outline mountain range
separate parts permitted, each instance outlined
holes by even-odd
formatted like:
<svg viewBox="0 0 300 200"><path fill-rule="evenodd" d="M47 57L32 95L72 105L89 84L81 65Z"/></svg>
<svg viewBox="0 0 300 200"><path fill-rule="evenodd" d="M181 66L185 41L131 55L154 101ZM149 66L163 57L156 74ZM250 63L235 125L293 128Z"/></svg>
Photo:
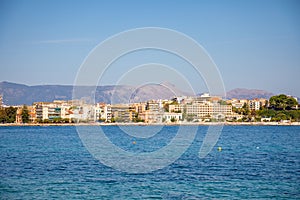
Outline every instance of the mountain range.
<svg viewBox="0 0 300 200"><path fill-rule="evenodd" d="M95 98L95 102L116 103L143 102L152 99L169 99L178 96L187 96L191 94L180 90L170 83L163 83L159 84L151 84L140 87L129 86L125 85L99 86L76 86L76 99L83 98L88 101L91 99ZM51 102L54 100L69 100L73 98L73 86L69 85L41 85L31 86L3 81L4 82L0 82L0 93L3 97L3 103L6 105L21 105L23 104L30 105L34 102ZM269 98L275 94L262 90L258 90L237 88L228 92L227 94L227 98L249 99L258 98Z"/></svg>
<svg viewBox="0 0 300 200"><path fill-rule="evenodd" d="M275 95L276 94L263 90L253 89L237 88L232 90L231 90L226 93L226 98L231 99L231 98L244 99L264 98L269 99L270 97Z"/></svg>
<svg viewBox="0 0 300 200"><path fill-rule="evenodd" d="M124 85L112 86L76 86L75 99L80 99L84 98L88 102L92 102L91 99L95 98L95 102L115 103L120 103L141 102L146 101L152 99L168 99L172 98L176 96L185 96L190 94L178 89L173 85L169 83L163 83L161 84L152 84L146 85L142 87L137 87ZM3 97L3 104L8 105L21 105L23 104L30 105L34 102L51 102L54 100L69 100L73 99L73 86L69 85L42 85L30 86L22 84L13 83L4 81L5 82L0 82L0 93Z"/></svg>

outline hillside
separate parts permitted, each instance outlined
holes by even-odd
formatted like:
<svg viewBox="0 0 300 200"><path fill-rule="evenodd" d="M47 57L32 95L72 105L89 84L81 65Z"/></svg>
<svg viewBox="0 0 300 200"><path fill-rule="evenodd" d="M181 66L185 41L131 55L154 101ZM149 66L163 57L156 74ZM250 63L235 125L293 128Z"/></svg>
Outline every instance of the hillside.
<svg viewBox="0 0 300 200"><path fill-rule="evenodd" d="M95 95L95 102L117 103L142 102L151 99L169 99L175 96L190 95L189 93L180 90L170 83L163 83L161 84L152 84L137 88L133 86L120 85L118 86L97 86L96 89L92 86L82 86L78 87L78 91L80 91L79 98L91 99ZM68 100L72 99L73 90L73 86L69 85L42 85L30 86L22 84L18 84L9 82L0 82L0 92L3 96L3 103L6 105L20 105L25 104L30 105L34 102L40 102L38 101L49 102L56 100ZM238 88L227 92L227 99L235 98L242 99L264 98L268 99L275 94L262 90Z"/></svg>
<svg viewBox="0 0 300 200"><path fill-rule="evenodd" d="M95 88L91 86L83 86L77 87L80 92L79 98L88 97L94 95L96 102L117 103L139 102L151 99L168 99L176 96L184 95L188 95L188 94L178 89L173 85L168 83L161 84L154 84L143 86L145 87L136 88L133 86L127 86L123 85L119 86L97 86L95 91ZM3 103L6 105L18 105L25 104L30 105L34 102L42 101L45 102L50 102L54 100L68 100L72 99L73 90L73 86L69 85L42 85L30 86L22 84L18 84L9 82L0 82L0 92L3 96Z"/></svg>
<svg viewBox="0 0 300 200"><path fill-rule="evenodd" d="M264 98L268 99L275 94L272 93L267 91L254 89L237 88L232 90L231 89L228 93L227 91L227 99L235 98L240 99L249 99L260 98Z"/></svg>

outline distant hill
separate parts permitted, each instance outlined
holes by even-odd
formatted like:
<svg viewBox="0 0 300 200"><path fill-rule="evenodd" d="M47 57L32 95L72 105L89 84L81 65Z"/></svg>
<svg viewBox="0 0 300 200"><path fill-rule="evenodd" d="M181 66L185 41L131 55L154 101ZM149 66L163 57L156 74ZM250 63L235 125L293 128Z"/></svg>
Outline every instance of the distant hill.
<svg viewBox="0 0 300 200"><path fill-rule="evenodd" d="M267 91L262 90L252 89L237 88L232 90L228 91L226 97L228 99L234 98L241 99L249 99L260 98L264 98L269 99L270 97L276 95L272 93Z"/></svg>
<svg viewBox="0 0 300 200"><path fill-rule="evenodd" d="M80 91L78 97L82 98L87 97L94 95L96 102L115 103L119 103L138 102L145 101L151 99L169 99L175 96L188 95L188 93L179 90L173 85L169 83L163 83L161 84L154 84L148 85L138 88L131 86L127 86L123 85L119 86L97 86L96 89L92 86L79 86L77 91ZM47 102L51 102L54 100L68 100L72 99L73 90L73 86L69 85L42 85L30 86L22 84L18 84L9 82L0 82L0 92L3 96L3 103L6 105L21 105L23 104L30 105L34 102L38 102L40 101Z"/></svg>
<svg viewBox="0 0 300 200"><path fill-rule="evenodd" d="M92 97L95 95L95 102L116 103L143 102L152 99L169 99L175 96L185 96L191 94L180 90L170 83L166 82L167 83L155 84L151 84L140 87L129 86L125 85L113 86L97 86L96 89L92 86L82 86L78 87L78 91L80 91L79 98L91 99L85 97ZM42 85L30 86L22 84L18 84L4 81L5 82L0 82L0 92L3 96L3 103L6 105L23 105L21 104L31 105L32 103L41 101L46 102L51 102L54 100L72 100L73 86L69 85ZM249 99L258 98L269 98L275 94L262 90L237 88L227 92L227 98Z"/></svg>

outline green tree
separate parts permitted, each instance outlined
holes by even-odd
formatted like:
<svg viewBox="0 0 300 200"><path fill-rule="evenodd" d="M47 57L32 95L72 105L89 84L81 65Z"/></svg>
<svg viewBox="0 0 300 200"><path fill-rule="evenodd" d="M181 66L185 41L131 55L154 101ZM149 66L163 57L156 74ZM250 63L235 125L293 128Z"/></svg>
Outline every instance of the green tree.
<svg viewBox="0 0 300 200"><path fill-rule="evenodd" d="M220 100L217 102L221 105L228 105L226 101L222 100Z"/></svg>
<svg viewBox="0 0 300 200"><path fill-rule="evenodd" d="M15 108L11 106L7 108L5 108L6 118L6 122L4 123L14 123L16 119L16 114L17 108Z"/></svg>
<svg viewBox="0 0 300 200"><path fill-rule="evenodd" d="M55 123L59 123L63 122L63 119L59 117L58 117L56 118L55 118L52 120L54 124Z"/></svg>
<svg viewBox="0 0 300 200"><path fill-rule="evenodd" d="M274 117L276 118L280 121L281 120L287 120L287 118L286 114L282 112L278 112L276 116Z"/></svg>
<svg viewBox="0 0 300 200"><path fill-rule="evenodd" d="M70 123L70 119L68 118L63 118L62 121L64 123Z"/></svg>
<svg viewBox="0 0 300 200"><path fill-rule="evenodd" d="M187 115L186 116L186 120L189 122L193 121L195 117L195 115L189 114Z"/></svg>
<svg viewBox="0 0 300 200"><path fill-rule="evenodd" d="M298 121L299 123L300 119L300 110L293 110L289 111L289 117L294 121Z"/></svg>
<svg viewBox="0 0 300 200"><path fill-rule="evenodd" d="M22 122L24 123L28 123L29 121L29 113L28 109L26 105L24 105L22 109Z"/></svg>
<svg viewBox="0 0 300 200"><path fill-rule="evenodd" d="M167 103L166 102L163 106L163 107L165 111L165 112L169 112L169 104Z"/></svg>
<svg viewBox="0 0 300 200"><path fill-rule="evenodd" d="M242 112L242 114L247 115L249 115L250 111L248 106L245 102L241 110Z"/></svg>
<svg viewBox="0 0 300 200"><path fill-rule="evenodd" d="M45 119L44 118L43 123L49 123L52 122L48 119Z"/></svg>
<svg viewBox="0 0 300 200"><path fill-rule="evenodd" d="M4 108L0 108L0 123L6 123L7 119L7 117L6 112Z"/></svg>
<svg viewBox="0 0 300 200"><path fill-rule="evenodd" d="M264 109L258 111L257 114L262 117L272 117L276 116L276 111L271 109L264 108Z"/></svg>
<svg viewBox="0 0 300 200"><path fill-rule="evenodd" d="M43 120L41 119L36 119L36 122L39 123L43 123Z"/></svg>
<svg viewBox="0 0 300 200"><path fill-rule="evenodd" d="M251 110L250 113L251 116L256 116L257 112L255 110Z"/></svg>
<svg viewBox="0 0 300 200"><path fill-rule="evenodd" d="M269 106L276 110L291 110L294 106L298 105L298 103L293 97L289 97L283 94L279 94L281 95L273 96L271 97L269 101Z"/></svg>
<svg viewBox="0 0 300 200"><path fill-rule="evenodd" d="M265 100L265 104L259 108L262 109L267 108L269 104L269 101L267 100Z"/></svg>
<svg viewBox="0 0 300 200"><path fill-rule="evenodd" d="M115 123L117 121L113 116L111 119L111 123Z"/></svg>
<svg viewBox="0 0 300 200"><path fill-rule="evenodd" d="M171 120L169 121L174 122L176 121L175 117L171 117Z"/></svg>

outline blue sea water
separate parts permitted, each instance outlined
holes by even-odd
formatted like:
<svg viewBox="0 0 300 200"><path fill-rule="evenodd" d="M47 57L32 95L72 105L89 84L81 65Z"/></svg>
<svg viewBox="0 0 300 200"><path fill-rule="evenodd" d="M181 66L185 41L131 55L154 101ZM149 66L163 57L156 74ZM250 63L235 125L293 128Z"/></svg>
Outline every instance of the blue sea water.
<svg viewBox="0 0 300 200"><path fill-rule="evenodd" d="M156 171L140 174L132 174L118 171L103 164L92 156L82 143L75 127L71 126L55 127L0 127L0 199L300 199L300 126L225 126L216 145L205 158L199 159L198 154L208 126L199 126L196 136L192 144L182 156L172 164ZM155 151L168 144L179 128L175 126L167 126L162 128L159 133L149 138L138 138L124 134L118 126L107 126L102 128L113 143L124 150L138 153ZM158 127L154 126L141 127L140 126L128 127L134 131L150 131ZM84 127L90 130L98 129L101 127ZM218 147L222 147L222 151L218 151Z"/></svg>

